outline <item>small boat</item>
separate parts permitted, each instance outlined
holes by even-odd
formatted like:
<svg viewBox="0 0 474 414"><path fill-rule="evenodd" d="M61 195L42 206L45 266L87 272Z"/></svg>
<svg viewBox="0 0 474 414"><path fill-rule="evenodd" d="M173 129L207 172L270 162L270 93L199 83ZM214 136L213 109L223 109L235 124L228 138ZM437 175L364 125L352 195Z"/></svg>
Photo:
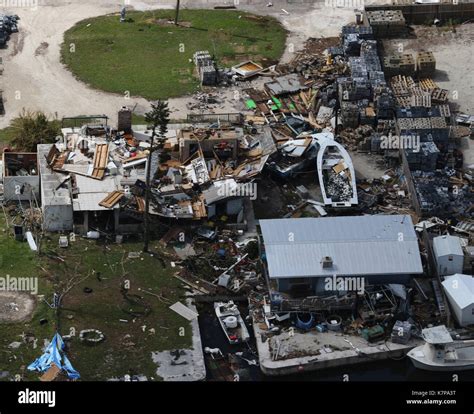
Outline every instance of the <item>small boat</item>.
<svg viewBox="0 0 474 414"><path fill-rule="evenodd" d="M348 207L358 204L358 199L355 175L355 171L349 154L342 145L335 141L332 133L320 133L312 136L318 141L320 147L317 157L317 169L320 186L324 204L334 207Z"/></svg>
<svg viewBox="0 0 474 414"><path fill-rule="evenodd" d="M455 341L453 339L445 326L441 325L436 327L423 329L422 334L425 344L417 347L413 349L407 354L416 368L432 371L457 371L474 369L474 340L465 340Z"/></svg>
<svg viewBox="0 0 474 414"><path fill-rule="evenodd" d="M236 344L248 341L250 336L247 328L241 316L237 306L232 300L228 302L215 302L214 305L216 315L223 330L230 344Z"/></svg>

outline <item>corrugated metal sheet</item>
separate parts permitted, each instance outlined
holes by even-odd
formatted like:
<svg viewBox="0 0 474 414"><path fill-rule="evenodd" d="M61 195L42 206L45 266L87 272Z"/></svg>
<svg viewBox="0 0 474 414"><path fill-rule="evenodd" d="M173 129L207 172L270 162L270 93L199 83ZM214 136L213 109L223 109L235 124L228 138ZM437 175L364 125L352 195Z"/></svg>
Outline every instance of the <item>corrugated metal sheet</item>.
<svg viewBox="0 0 474 414"><path fill-rule="evenodd" d="M73 199L73 211L98 211L111 210L104 207L99 204L104 198L104 193L82 193L78 194L77 198ZM112 209L119 208L119 204L116 204Z"/></svg>
<svg viewBox="0 0 474 414"><path fill-rule="evenodd" d="M300 75L293 73L285 75L276 78L271 82L264 84L272 95L277 96L283 94L298 92L299 90L309 88L304 83L304 79Z"/></svg>
<svg viewBox="0 0 474 414"><path fill-rule="evenodd" d="M423 272L416 233L410 216L392 215L365 216L260 220L270 278L329 276L334 274L343 276L405 274L418 274ZM333 267L323 269L321 262L324 256L330 256L333 261Z"/></svg>

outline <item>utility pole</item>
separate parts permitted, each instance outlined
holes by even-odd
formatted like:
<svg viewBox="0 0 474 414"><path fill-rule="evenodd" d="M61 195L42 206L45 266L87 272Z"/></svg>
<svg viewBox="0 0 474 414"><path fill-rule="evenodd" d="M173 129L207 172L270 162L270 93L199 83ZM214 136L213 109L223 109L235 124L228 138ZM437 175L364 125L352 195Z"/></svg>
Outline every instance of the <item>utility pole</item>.
<svg viewBox="0 0 474 414"><path fill-rule="evenodd" d="M149 213L151 186L151 169L152 157L154 150L154 144L157 133L157 128L159 128L159 132L160 142L157 148L161 149L162 143L167 131L167 126L169 122L169 115L170 113L167 102L159 100L154 104L153 102L151 111L145 114L146 122L152 125L152 134L150 142L150 148L147 161L146 181L145 200L144 223L144 244L143 251L148 253L149 247L150 231L149 227L150 227Z"/></svg>
<svg viewBox="0 0 474 414"><path fill-rule="evenodd" d="M145 200L144 223L145 230L144 233L144 244L143 251L148 253L149 247L149 216L150 194L151 168L153 150L156 131L156 127L153 126L151 139L150 144L150 148L147 161L146 181Z"/></svg>
<svg viewBox="0 0 474 414"><path fill-rule="evenodd" d="M175 21L174 24L177 25L178 25L178 21L180 8L180 0L177 0L176 7L175 17Z"/></svg>

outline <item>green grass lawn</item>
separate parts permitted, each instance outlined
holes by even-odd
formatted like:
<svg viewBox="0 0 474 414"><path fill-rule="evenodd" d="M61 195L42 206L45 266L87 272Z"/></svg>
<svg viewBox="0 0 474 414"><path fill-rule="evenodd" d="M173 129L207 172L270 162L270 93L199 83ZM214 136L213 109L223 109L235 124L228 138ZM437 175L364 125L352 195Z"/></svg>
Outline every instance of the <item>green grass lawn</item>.
<svg viewBox="0 0 474 414"><path fill-rule="evenodd" d="M76 335L72 340L69 355L72 364L80 373L83 380L103 380L117 376L140 374L157 379L156 367L151 358L152 352L191 346L191 327L187 320L168 309L169 305L179 300L184 301L184 293L180 281L173 277L174 269L169 266L163 268L160 261L155 257L145 254L136 259L128 259L128 251L140 252L143 247L142 243L130 242L121 245L98 242L79 238L66 249L57 248L57 236L43 246L44 249L54 249L66 262L60 263L49 259L48 270L58 278L61 284L75 273L79 275L79 280L88 275L90 276L75 286L64 298L60 315L60 331L64 336L74 330ZM121 292L121 287L125 280L130 282L129 294L140 296L151 311L147 316L135 317L123 311L130 309L130 304L126 302ZM103 343L93 346L83 344L78 337L80 330L93 328L104 333L106 339ZM92 289L91 293L84 293L84 287ZM165 299L164 303L154 295L160 295Z"/></svg>
<svg viewBox="0 0 474 414"><path fill-rule="evenodd" d="M11 375L0 379L5 381L18 374L25 380L37 380L41 374L25 370L27 366L41 355L44 341L52 338L57 329L63 335L75 334L72 338L68 355L75 369L79 371L82 380L103 380L128 374L144 374L149 378L160 379L156 374L157 365L152 361L152 352L191 347L191 327L188 321L170 310L167 306L179 300L184 301L184 292L180 281L172 276L176 269L170 267L169 262L164 269L156 256L142 254L140 259L128 259L128 252L141 252L142 243L130 241L120 245L78 238L65 249L58 248L58 235L48 235L41 243L42 256L38 256L30 250L27 243L16 241L5 223L4 215L0 213L0 276L23 277L39 277L39 292L48 302L52 301L53 292L63 292L69 281L73 281L72 288L64 297L58 319L55 310L51 308L38 296L36 309L31 320L20 323L0 323L0 371L6 371ZM129 294L140 296L151 311L147 316L132 316L126 312L132 305L124 299L120 289L125 281L129 281ZM97 329L104 333L106 340L97 346L86 345L79 340L79 331L90 328ZM21 342L22 333L33 334L38 340L36 349L32 344L23 344L17 349L9 349L8 345L14 342ZM89 294L84 291L85 287L93 289ZM64 261L53 259L58 254ZM46 319L47 323L40 324L40 319Z"/></svg>
<svg viewBox="0 0 474 414"><path fill-rule="evenodd" d="M131 12L127 14L128 22L120 24L118 15L111 15L88 19L80 22L66 32L61 51L63 61L78 78L96 88L121 94L128 92L133 96L142 96L149 99L176 97L195 91L200 85L194 74L194 65L190 61L195 51L208 50L215 55L221 66L228 66L249 59L256 61L265 65L274 63L280 58L285 46L286 32L280 24L273 18L257 16L242 12L221 10L182 10L180 14L181 27L162 23L173 18L175 12L162 10L146 12Z"/></svg>
<svg viewBox="0 0 474 414"><path fill-rule="evenodd" d="M26 371L26 367L40 355L44 339L50 340L55 333L55 315L53 310L43 301L37 298L37 307L31 320L22 323L6 324L0 324L0 371L8 371L12 377L19 375L25 379L35 380L39 375ZM29 277L38 277L38 295L45 295L49 300L53 291L52 284L40 270L40 263L36 254L32 252L26 242L19 242L14 239L11 228L7 228L3 214L0 214L0 277L6 276L22 278ZM36 350L32 344L23 344L17 349L9 349L8 345L14 342L22 342L21 334L31 334L38 339ZM40 324L40 319L47 319L47 324ZM7 377L1 380L8 380Z"/></svg>

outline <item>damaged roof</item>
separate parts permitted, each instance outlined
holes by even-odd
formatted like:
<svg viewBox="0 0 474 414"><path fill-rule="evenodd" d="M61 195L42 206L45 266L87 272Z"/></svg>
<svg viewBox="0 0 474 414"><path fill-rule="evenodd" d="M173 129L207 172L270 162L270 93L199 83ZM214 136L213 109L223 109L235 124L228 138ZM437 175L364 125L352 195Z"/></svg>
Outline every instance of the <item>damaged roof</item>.
<svg viewBox="0 0 474 414"><path fill-rule="evenodd" d="M59 175L53 171L48 166L47 157L52 147L57 147L53 144L38 144L37 147L39 167L39 171L41 178L41 198L43 206L70 205L72 200L70 192L69 185L63 185L65 177L64 175Z"/></svg>
<svg viewBox="0 0 474 414"><path fill-rule="evenodd" d="M374 215L370 216L359 216L260 220L270 278L285 278L331 276L335 274L341 276L396 275L419 274L423 272L418 243L411 218L407 215ZM329 256L333 262L332 267L323 268L322 259Z"/></svg>
<svg viewBox="0 0 474 414"><path fill-rule="evenodd" d="M271 94L276 96L284 94L292 93L297 92L303 89L310 87L304 84L304 80L299 74L295 73L291 73L286 75L282 76L276 78L271 82L266 83L265 86Z"/></svg>

